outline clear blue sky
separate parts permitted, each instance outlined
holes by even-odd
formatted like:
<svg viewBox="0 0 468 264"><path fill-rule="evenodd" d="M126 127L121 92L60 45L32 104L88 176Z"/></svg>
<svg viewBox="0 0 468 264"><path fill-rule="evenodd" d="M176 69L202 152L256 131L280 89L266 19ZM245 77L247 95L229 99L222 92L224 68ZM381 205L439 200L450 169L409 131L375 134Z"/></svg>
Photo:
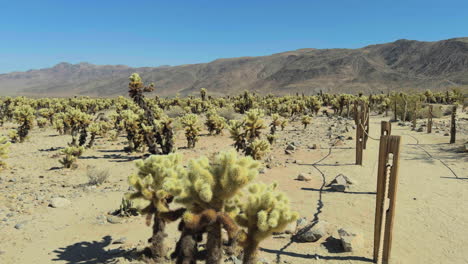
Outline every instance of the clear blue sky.
<svg viewBox="0 0 468 264"><path fill-rule="evenodd" d="M28 1L14 0L6 1L0 0L0 73L49 67L61 62L89 62L95 64L124 64L132 66L144 66L173 65L206 62L219 58L264 55L302 48L356 48L371 44L389 42L403 38L429 41L468 36L468 0L340 0L285 0L251 1L237 0L148 1L66 0L57 1L41 0Z"/></svg>

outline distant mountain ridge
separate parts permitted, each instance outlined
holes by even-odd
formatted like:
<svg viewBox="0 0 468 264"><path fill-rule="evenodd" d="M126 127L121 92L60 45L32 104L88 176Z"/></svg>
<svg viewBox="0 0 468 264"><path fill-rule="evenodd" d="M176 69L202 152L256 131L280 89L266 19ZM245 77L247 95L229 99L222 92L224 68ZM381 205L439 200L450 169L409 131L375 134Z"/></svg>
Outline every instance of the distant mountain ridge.
<svg viewBox="0 0 468 264"><path fill-rule="evenodd" d="M79 95L100 96L109 96L126 95L129 74L138 71L144 80L157 84L155 93L165 96L174 95L178 93L183 95L197 93L200 88L205 87L210 93L215 95L236 94L245 89L262 93L287 94L296 93L315 94L321 90L325 92L343 92L354 93L360 91L367 93L386 92L390 90L431 89L436 90L455 86L468 85L468 38L456 38L447 40L428 42L409 40L398 40L391 43L372 45L357 49L303 49L264 56L220 59L207 63L173 66L148 67L134 68L123 65L95 65L87 63L72 64L60 63L51 68L4 74L0 74L0 95L63 96Z"/></svg>

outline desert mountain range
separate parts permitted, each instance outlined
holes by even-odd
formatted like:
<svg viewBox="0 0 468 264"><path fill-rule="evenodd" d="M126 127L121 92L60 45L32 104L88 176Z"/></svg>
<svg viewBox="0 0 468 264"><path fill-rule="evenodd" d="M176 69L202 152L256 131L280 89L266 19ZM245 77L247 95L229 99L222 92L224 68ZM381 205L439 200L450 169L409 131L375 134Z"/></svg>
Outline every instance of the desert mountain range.
<svg viewBox="0 0 468 264"><path fill-rule="evenodd" d="M184 95L196 93L203 87L207 88L210 94L218 95L227 94L236 94L244 90L255 91L261 93L288 94L297 93L314 94L322 90L323 92L372 93L388 92L390 90L423 90L427 89L440 90L450 87L468 85L468 38L456 38L442 41L426 42L402 39L391 43L372 45L357 49L302 49L265 56L220 59L207 63L172 66L148 67L134 68L122 65L95 65L87 63L72 64L60 63L50 68L0 74L0 95L61 96L83 95L92 96L114 96L127 94L128 75L138 71L145 82L154 82L156 86L155 93L165 96L179 94Z"/></svg>

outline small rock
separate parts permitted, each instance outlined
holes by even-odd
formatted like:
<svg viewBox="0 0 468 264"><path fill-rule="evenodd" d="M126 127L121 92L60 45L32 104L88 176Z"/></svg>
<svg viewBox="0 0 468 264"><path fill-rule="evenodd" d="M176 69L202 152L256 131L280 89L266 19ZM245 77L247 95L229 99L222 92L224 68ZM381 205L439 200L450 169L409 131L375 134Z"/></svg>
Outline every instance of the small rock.
<svg viewBox="0 0 468 264"><path fill-rule="evenodd" d="M314 145L311 145L307 148L312 149L317 149L317 144L312 144Z"/></svg>
<svg viewBox="0 0 468 264"><path fill-rule="evenodd" d="M349 140L353 140L353 138L354 137L350 136L346 139Z"/></svg>
<svg viewBox="0 0 468 264"><path fill-rule="evenodd" d="M285 150L285 154L289 155L293 154L293 151L287 150Z"/></svg>
<svg viewBox="0 0 468 264"><path fill-rule="evenodd" d="M296 150L296 146L293 144L291 143L287 145L286 150L292 151Z"/></svg>
<svg viewBox="0 0 468 264"><path fill-rule="evenodd" d="M297 164L302 164L303 163L302 160L294 160L294 163Z"/></svg>
<svg viewBox="0 0 468 264"><path fill-rule="evenodd" d="M297 218L296 225L296 229L293 231L295 232L302 229L306 226L307 226L308 222L306 217L302 217L298 219Z"/></svg>
<svg viewBox="0 0 468 264"><path fill-rule="evenodd" d="M123 219L121 217L113 216L107 216L107 222L111 223L112 224L119 224L123 222Z"/></svg>
<svg viewBox="0 0 468 264"><path fill-rule="evenodd" d="M55 208L60 208L65 207L71 205L71 202L67 199L59 197L58 197L51 199L49 206Z"/></svg>
<svg viewBox="0 0 468 264"><path fill-rule="evenodd" d="M315 242L319 240L321 238L326 236L330 233L329 230L329 226L328 222L324 221L318 221L318 222L310 224L298 231L294 239L298 242Z"/></svg>
<svg viewBox="0 0 468 264"><path fill-rule="evenodd" d="M304 173L300 173L296 179L296 180L301 181L309 181L312 179Z"/></svg>
<svg viewBox="0 0 468 264"><path fill-rule="evenodd" d="M122 244L126 242L127 240L127 238L126 237L122 237L116 240L114 240L113 239L112 244Z"/></svg>
<svg viewBox="0 0 468 264"><path fill-rule="evenodd" d="M417 130L417 132L423 132L424 130L424 128L423 127L419 127Z"/></svg>
<svg viewBox="0 0 468 264"><path fill-rule="evenodd" d="M241 260L235 256L233 255L231 256L229 256L226 260L225 262L231 262L235 264L242 264L242 260Z"/></svg>
<svg viewBox="0 0 468 264"><path fill-rule="evenodd" d="M24 228L27 222L25 221L18 223L14 226L14 228L19 230Z"/></svg>
<svg viewBox="0 0 468 264"><path fill-rule="evenodd" d="M445 133L444 136L450 136L450 134L449 133Z"/></svg>
<svg viewBox="0 0 468 264"><path fill-rule="evenodd" d="M362 237L358 234L355 232L348 229L346 229L346 230L342 228L338 230L338 232L343 248L345 252L352 252L362 247L363 241Z"/></svg>

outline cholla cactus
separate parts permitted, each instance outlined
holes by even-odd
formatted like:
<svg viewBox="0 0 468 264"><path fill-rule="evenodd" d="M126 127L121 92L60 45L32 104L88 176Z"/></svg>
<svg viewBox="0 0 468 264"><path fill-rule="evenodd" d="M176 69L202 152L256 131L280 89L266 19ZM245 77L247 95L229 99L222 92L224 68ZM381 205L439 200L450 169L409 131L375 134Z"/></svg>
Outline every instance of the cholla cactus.
<svg viewBox="0 0 468 264"><path fill-rule="evenodd" d="M129 184L135 188L136 192L126 194L126 199L130 200L133 206L140 212L147 215L149 220L154 213L153 231L150 248L153 258L157 261L161 261L167 255L164 246L165 231L166 223L174 220L182 215L185 209L181 209L174 211L170 210L169 205L173 198L172 195L163 188L163 183L170 179L182 178L186 175L186 171L180 163L182 158L179 154L171 154L163 156L151 156L145 160L140 160L135 163L138 168L138 173L134 174L129 177Z"/></svg>
<svg viewBox="0 0 468 264"><path fill-rule="evenodd" d="M246 239L243 241L244 253L243 263L248 264L256 264L257 251L260 242L269 236L274 232L282 231L286 227L288 223L295 221L298 217L298 213L291 211L289 200L284 193L275 190L278 185L274 184L268 186L262 183L258 183L248 187L248 195L247 199L239 204L241 211L237 216L235 220L241 226L247 229Z"/></svg>
<svg viewBox="0 0 468 264"><path fill-rule="evenodd" d="M203 101L207 100L206 99L207 89L205 88L201 88L200 90L200 94Z"/></svg>
<svg viewBox="0 0 468 264"><path fill-rule="evenodd" d="M279 114L276 113L271 115L272 121L270 124L270 134L273 135L276 133L276 130L278 126L281 126L282 122L282 121Z"/></svg>
<svg viewBox="0 0 468 264"><path fill-rule="evenodd" d="M270 144L267 140L263 139L256 139L250 144L249 145L246 150L246 155L252 156L251 157L255 160L260 160L264 158L266 154L270 152L271 145Z"/></svg>
<svg viewBox="0 0 468 264"><path fill-rule="evenodd" d="M207 118L205 124L206 125L210 135L214 133L217 135L221 134L226 124L226 119L218 115L215 110L211 110L207 112L206 116Z"/></svg>
<svg viewBox="0 0 468 264"><path fill-rule="evenodd" d="M238 192L258 175L259 163L255 161L250 157L243 157L239 158L235 150L224 152L220 152L211 163L206 157L190 160L187 174L179 174L180 178L166 178L163 188L176 197L175 201L186 206L192 215L199 215L208 210L213 210L215 214L207 226L208 236L207 247L208 251L206 263L219 263L221 259L221 226L224 225L226 230L233 230L228 221L223 221L230 218L224 213L229 200L233 198ZM200 217L185 217L186 224L193 226L192 220L194 221Z"/></svg>
<svg viewBox="0 0 468 264"><path fill-rule="evenodd" d="M281 123L281 130L284 131L284 129L287 125L288 124L288 120L284 119L283 119Z"/></svg>
<svg viewBox="0 0 468 264"><path fill-rule="evenodd" d="M20 125L17 130L19 138L19 142L24 142L25 138L26 139L30 129L33 127L34 116L35 112L33 108L31 106L27 105L22 105L18 107L13 111L13 117L16 122Z"/></svg>
<svg viewBox="0 0 468 264"><path fill-rule="evenodd" d="M72 168L78 157L79 157L83 154L84 150L84 147L80 146L71 146L67 147L61 151L65 156L60 160L58 161L66 168Z"/></svg>
<svg viewBox="0 0 468 264"><path fill-rule="evenodd" d="M8 142L8 138L3 136L4 137L0 137L0 158L6 158L8 157L7 154L9 150L10 142ZM2 160L0 160L0 170L4 169L6 167L6 163Z"/></svg>
<svg viewBox="0 0 468 264"><path fill-rule="evenodd" d="M246 133L246 139L251 142L252 141L257 138L259 138L261 134L261 130L265 128L264 120L262 118L264 115L264 111L259 109L252 109L247 112L244 118L244 122Z"/></svg>
<svg viewBox="0 0 468 264"><path fill-rule="evenodd" d="M198 137L201 130L201 128L198 121L198 116L194 114L187 114L181 118L181 122L184 127L185 133L185 135L187 139L187 147L190 148L194 148L197 141L198 141Z"/></svg>
<svg viewBox="0 0 468 264"><path fill-rule="evenodd" d="M243 126L243 122L242 122L238 120L232 120L229 122L229 126L230 138L234 140L234 147L235 147L237 151L244 150L246 147L246 140L244 131L242 130Z"/></svg>
<svg viewBox="0 0 468 264"><path fill-rule="evenodd" d="M36 122L39 128L44 128L47 124L48 120L45 118L41 117L37 119Z"/></svg>
<svg viewBox="0 0 468 264"><path fill-rule="evenodd" d="M308 125L312 122L312 118L308 115L304 115L303 117L302 115L301 122L304 126L304 129L306 129Z"/></svg>

